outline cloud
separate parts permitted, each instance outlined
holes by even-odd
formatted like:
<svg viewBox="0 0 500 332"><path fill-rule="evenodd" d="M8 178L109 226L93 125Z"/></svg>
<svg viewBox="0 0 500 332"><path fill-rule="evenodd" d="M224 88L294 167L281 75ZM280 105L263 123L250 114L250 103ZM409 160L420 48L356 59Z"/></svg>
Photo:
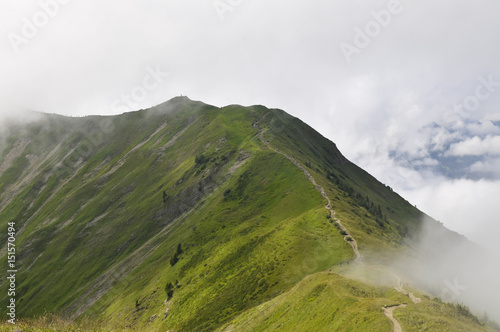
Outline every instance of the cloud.
<svg viewBox="0 0 500 332"><path fill-rule="evenodd" d="M441 221L448 227L462 234L466 234L471 239L483 245L500 253L500 246L497 240L497 236L500 232L500 224L498 217L500 214L500 208L497 203L500 192L500 181L491 181L483 180L477 181L462 179L450 181L446 181L442 178L440 182L439 179L432 179L432 185L402 191L403 195L419 206L425 206L428 214Z"/></svg>
<svg viewBox="0 0 500 332"><path fill-rule="evenodd" d="M485 229L495 229L498 209L490 197L498 183L498 174L487 171L497 165L500 112L500 89L482 90L481 99L473 111L455 108L474 96L482 78L499 82L500 32L500 2L492 0L400 1L402 11L391 19L348 64L340 47L341 43L354 43L358 28L363 30L374 21L373 13L388 9L388 0L366 2L357 0L323 1L245 1L226 12L222 21L211 1L106 0L69 1L16 53L8 39L9 33L21 33L26 18L29 22L41 8L37 1L4 1L0 6L0 73L0 115L15 104L21 108L71 115L116 114L112 104L142 84L149 68L158 68L170 75L144 98L135 99L138 108L145 108L162 102L180 94L218 106L236 103L246 105L259 104L283 109L307 122L337 144L343 154L404 195L426 212L439 217L448 227L465 232L473 232L471 217L449 212L464 209L476 212L473 220ZM469 200L452 200L463 191L465 196L475 193ZM470 173L480 178L469 179Z"/></svg>
<svg viewBox="0 0 500 332"><path fill-rule="evenodd" d="M481 176L485 177L489 176L495 178L499 178L500 176L500 157L495 159L483 161L479 161L470 166L470 172L473 173L478 174Z"/></svg>
<svg viewBox="0 0 500 332"><path fill-rule="evenodd" d="M500 120L500 112L496 112L498 113L490 113L486 115L484 120L486 121L499 122ZM498 125L497 126L498 128Z"/></svg>
<svg viewBox="0 0 500 332"><path fill-rule="evenodd" d="M472 123L468 125L467 126L467 130L468 130L470 134L475 135L481 136L490 135L499 135L500 133L500 127L496 126L491 120L481 120L483 121Z"/></svg>
<svg viewBox="0 0 500 332"><path fill-rule="evenodd" d="M479 246L463 240L462 236L448 231L426 217L422 221L420 233L414 235L413 240L409 240L414 248L414 254L411 258L406 257L394 262L393 266L403 275L414 283L420 288L447 302L461 303L470 307L473 313L482 318L486 311L490 318L498 321L500 317L500 306L497 293L498 283L497 277L500 272L500 267L493 263L499 260L500 256L486 249L480 247L483 243L483 239L478 240Z"/></svg>
<svg viewBox="0 0 500 332"><path fill-rule="evenodd" d="M451 145L447 155L452 156L466 156L495 155L500 155L500 136L488 136L482 140L479 136L474 136L458 143L455 143Z"/></svg>

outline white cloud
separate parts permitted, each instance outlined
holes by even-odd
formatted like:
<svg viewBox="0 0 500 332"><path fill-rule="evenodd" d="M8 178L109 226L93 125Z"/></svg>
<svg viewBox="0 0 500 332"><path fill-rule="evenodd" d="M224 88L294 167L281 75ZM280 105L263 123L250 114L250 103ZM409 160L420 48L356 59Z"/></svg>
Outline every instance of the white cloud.
<svg viewBox="0 0 500 332"><path fill-rule="evenodd" d="M500 253L500 244L497 237L500 232L500 207L497 202L500 195L500 181L484 181L460 180L448 181L434 178L432 182L420 187L409 190L401 190L402 195L420 208L424 208L424 212L443 222L445 226L467 236L472 240L483 246Z"/></svg>
<svg viewBox="0 0 500 332"><path fill-rule="evenodd" d="M423 158L425 159L415 161L413 164L415 166L438 166L439 164L440 163L436 160L431 158Z"/></svg>
<svg viewBox="0 0 500 332"><path fill-rule="evenodd" d="M487 121L500 121L500 112L496 112L498 113L489 113L485 116L484 120Z"/></svg>
<svg viewBox="0 0 500 332"><path fill-rule="evenodd" d="M452 156L470 156L493 155L500 155L500 136L488 136L482 140L479 136L474 136L463 141L451 145L447 155Z"/></svg>
<svg viewBox="0 0 500 332"><path fill-rule="evenodd" d="M440 127L438 128L433 128L433 131L429 133L429 137L431 141L431 151L443 151L446 149L447 145L460 138L461 134L458 132L452 132L445 128Z"/></svg>
<svg viewBox="0 0 500 332"><path fill-rule="evenodd" d="M498 159L494 159L485 161L479 161L470 166L470 172L473 173L481 175L492 175L496 177L500 177L500 158L496 158Z"/></svg>
<svg viewBox="0 0 500 332"><path fill-rule="evenodd" d="M476 122L467 125L467 130L473 135L485 136L486 135L496 135L500 134L500 127L495 126L491 120L482 120L484 121Z"/></svg>

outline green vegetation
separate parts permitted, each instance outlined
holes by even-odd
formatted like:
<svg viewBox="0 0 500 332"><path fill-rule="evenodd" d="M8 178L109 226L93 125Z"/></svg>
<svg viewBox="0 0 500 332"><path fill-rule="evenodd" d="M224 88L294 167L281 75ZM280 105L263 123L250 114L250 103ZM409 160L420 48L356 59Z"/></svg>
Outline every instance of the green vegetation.
<svg viewBox="0 0 500 332"><path fill-rule="evenodd" d="M281 111L258 106L246 108L239 106L218 108L181 97L151 109L110 117L69 118L45 115L39 123L13 128L1 152L0 173L0 220L16 223L18 255L17 313L27 330L47 329L118 330L125 328L142 331L183 330L209 331L232 325L260 329L296 324L298 330L310 330L315 321L319 329L345 329L356 324L390 329L391 323L383 314L381 306L408 301L393 289L376 287L335 274L323 272L353 261L352 247L343 239L347 234L331 217L325 207L326 201L301 170L281 154L273 152L260 139L268 140L272 147L288 154L307 168L331 199L336 215L349 230L347 241L356 240L367 262L389 262L411 251L404 239L420 227L420 212L391 190L345 159L332 143L298 120ZM414 323L412 310L422 310L429 321L438 320L430 307L407 307L407 327ZM449 308L444 304L432 303L442 309L442 315L460 315L460 308ZM7 302L7 283L0 284L0 301ZM463 324L476 324L473 318L462 316ZM6 236L0 234L0 246L5 248ZM5 254L0 264L7 265ZM5 318L5 305L0 311Z"/></svg>
<svg viewBox="0 0 500 332"><path fill-rule="evenodd" d="M348 196L352 198L357 205L361 206L366 209L377 222L379 226L384 227L384 223L383 220L387 220L381 209L380 204L376 205L372 202L370 200L368 196L364 197L360 193L355 191L352 187L348 185L337 177L334 172L327 172L326 178L333 183L340 189L344 191Z"/></svg>
<svg viewBox="0 0 500 332"><path fill-rule="evenodd" d="M225 325L220 330L230 327L238 331L266 331L275 330L312 331L392 331L392 324L383 314L382 307L388 307L405 303L410 303L404 308L398 308L394 314L401 323L404 331L493 331L479 322L470 312L467 308L461 305L445 304L426 299L418 305L412 304L409 298L388 287L375 287L331 273L319 273L308 276L292 289L286 293L270 301L251 309Z"/></svg>
<svg viewBox="0 0 500 332"><path fill-rule="evenodd" d="M492 329L479 322L478 318L473 315L466 306L459 304L442 303L441 301L424 299L421 304L404 308L398 309L394 315L399 321L404 331L458 331L493 331Z"/></svg>
<svg viewBox="0 0 500 332"><path fill-rule="evenodd" d="M209 158L208 158L202 154L197 156L196 155L195 162L197 165L201 165L206 164L209 160Z"/></svg>
<svg viewBox="0 0 500 332"><path fill-rule="evenodd" d="M0 330L3 331L13 332L17 331L30 332L47 332L56 331L60 332L73 331L91 331L110 332L121 331L122 329L118 326L113 327L101 321L93 319L85 319L79 322L70 322L54 315L47 315L37 318L25 318L17 321L15 325L5 322L0 322Z"/></svg>
<svg viewBox="0 0 500 332"><path fill-rule="evenodd" d="M170 265L173 266L179 261L179 258L183 251L181 245L182 244L178 244L176 251L170 260Z"/></svg>
<svg viewBox="0 0 500 332"><path fill-rule="evenodd" d="M168 301L172 298L174 290L174 287L172 283L170 281L165 287L165 291L167 295L167 301Z"/></svg>
<svg viewBox="0 0 500 332"><path fill-rule="evenodd" d="M265 331L269 330L298 331L362 331L366 330L381 331L392 331L392 323L384 316L381 308L385 305L400 303L405 300L401 295L391 288L378 288L371 286L330 273L319 273L307 277L296 286L288 292L252 309L233 320L224 327L231 326L238 331Z"/></svg>

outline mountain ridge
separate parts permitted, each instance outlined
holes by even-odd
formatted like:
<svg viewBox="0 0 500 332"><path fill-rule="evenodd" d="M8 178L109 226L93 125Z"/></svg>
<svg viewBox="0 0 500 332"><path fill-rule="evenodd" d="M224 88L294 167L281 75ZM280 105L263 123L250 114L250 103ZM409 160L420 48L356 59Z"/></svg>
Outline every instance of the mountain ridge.
<svg viewBox="0 0 500 332"><path fill-rule="evenodd" d="M83 316L114 322L122 320L132 328L213 330L245 311L289 291L307 276L344 265L356 257L351 246L357 240L366 265L390 263L415 251L424 215L389 188L347 160L333 143L302 122L280 110L258 106L244 107L233 105L220 108L178 97L150 109L115 116L74 118L51 116L22 127L2 141L0 172L0 218L8 221L15 220L22 225L17 234L20 245L20 315L28 317L45 312L58 313L73 319ZM4 263L6 238L2 238L2 255ZM378 305L371 314L384 316ZM182 245L182 253L175 257L175 247ZM335 217L345 224L337 229ZM457 237L443 230L445 237ZM0 287L5 295L5 281ZM389 321L379 320L384 327Z"/></svg>

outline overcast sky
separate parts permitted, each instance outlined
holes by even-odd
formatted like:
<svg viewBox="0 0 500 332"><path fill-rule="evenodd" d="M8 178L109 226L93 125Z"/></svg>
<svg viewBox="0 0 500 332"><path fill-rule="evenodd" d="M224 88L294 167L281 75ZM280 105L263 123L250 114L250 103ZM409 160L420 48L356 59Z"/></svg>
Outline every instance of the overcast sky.
<svg viewBox="0 0 500 332"><path fill-rule="evenodd" d="M181 94L218 106L236 103L244 105L260 104L282 109L302 119L338 145L343 154L450 228L500 252L500 75L500 2L496 0L401 0L379 1L351 0L273 0L139 0L52 0L30 1L4 0L0 5L0 115L18 107L68 115L117 114L155 105Z"/></svg>

